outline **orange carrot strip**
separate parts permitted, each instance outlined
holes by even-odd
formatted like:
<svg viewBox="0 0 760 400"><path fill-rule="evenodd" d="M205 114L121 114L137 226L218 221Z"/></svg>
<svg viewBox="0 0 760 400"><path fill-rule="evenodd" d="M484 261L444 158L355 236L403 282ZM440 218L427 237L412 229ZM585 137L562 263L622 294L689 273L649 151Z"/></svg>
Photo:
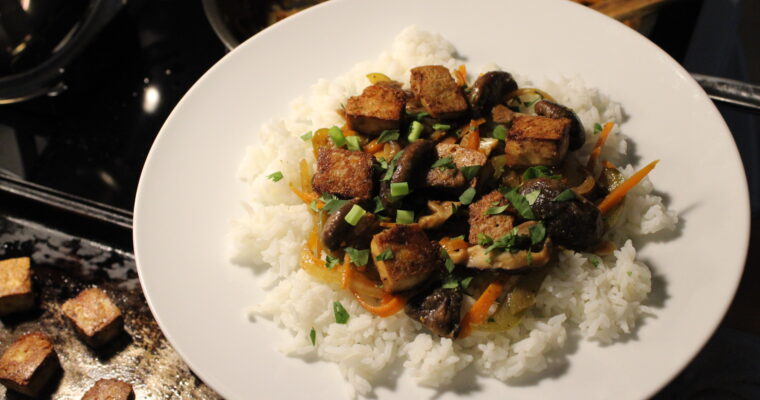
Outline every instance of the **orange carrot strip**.
<svg viewBox="0 0 760 400"><path fill-rule="evenodd" d="M482 118L475 120L471 120L467 127L465 129L466 132L463 136L460 142L460 145L465 148L472 150L478 150L480 146L480 141L479 126L487 121Z"/></svg>
<svg viewBox="0 0 760 400"><path fill-rule="evenodd" d="M300 179L301 190L305 192L311 191L311 177L309 171L309 167L307 161L303 159L299 161Z"/></svg>
<svg viewBox="0 0 760 400"><path fill-rule="evenodd" d="M611 130L615 123L609 122L604 125L604 126L602 131L591 153L587 164L587 168L589 171L593 171L595 164L597 158L598 158Z"/></svg>
<svg viewBox="0 0 760 400"><path fill-rule="evenodd" d="M655 167L659 160L655 160L640 170L635 173L606 196L597 206L603 215L612 209L621 202L628 192L647 176L650 171Z"/></svg>
<svg viewBox="0 0 760 400"><path fill-rule="evenodd" d="M385 228L391 228L395 226L396 224L397 223L381 221L379 225Z"/></svg>
<svg viewBox="0 0 760 400"><path fill-rule="evenodd" d="M489 285L463 318L461 324L461 330L458 337L463 338L467 336L471 333L471 324L482 324L486 319L490 308L502 293L506 286L504 282L498 280L489 284Z"/></svg>
<svg viewBox="0 0 760 400"><path fill-rule="evenodd" d="M607 160L603 160L602 163L602 165L606 168L611 169L615 169L616 167L615 165Z"/></svg>
<svg viewBox="0 0 760 400"><path fill-rule="evenodd" d="M467 74L466 67L463 63L454 72L455 76L457 85L460 86L466 86L467 84L466 78Z"/></svg>
<svg viewBox="0 0 760 400"><path fill-rule="evenodd" d="M383 318L393 315L400 311L404 307L406 300L403 296L387 294L384 296L381 304L377 306L369 305L358 293L354 292L353 293L356 299L361 306L368 311L373 314Z"/></svg>
<svg viewBox="0 0 760 400"><path fill-rule="evenodd" d="M364 147L364 151L370 154L374 154L379 152L379 151L383 150L384 146L384 143L379 143L377 139L375 139L371 141L365 146Z"/></svg>
<svg viewBox="0 0 760 400"><path fill-rule="evenodd" d="M452 253L469 247L467 243L462 239L452 239L448 237L444 237L438 242L448 253Z"/></svg>
<svg viewBox="0 0 760 400"><path fill-rule="evenodd" d="M292 192L300 198L304 203L308 204L312 203L310 202L319 198L317 194L312 192L303 192L295 187L292 183L289 186Z"/></svg>
<svg viewBox="0 0 760 400"><path fill-rule="evenodd" d="M350 259L348 255L345 255L344 260L344 268L342 276L341 284L341 288L346 289L348 289L350 284L351 274L351 270Z"/></svg>

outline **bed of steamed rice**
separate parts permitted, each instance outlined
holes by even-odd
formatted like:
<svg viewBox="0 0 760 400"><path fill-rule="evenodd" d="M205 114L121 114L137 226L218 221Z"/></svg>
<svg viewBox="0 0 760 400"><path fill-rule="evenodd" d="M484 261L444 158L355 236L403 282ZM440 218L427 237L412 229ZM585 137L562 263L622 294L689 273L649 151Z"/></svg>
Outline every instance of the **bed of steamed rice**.
<svg viewBox="0 0 760 400"><path fill-rule="evenodd" d="M642 304L651 290L651 273L646 265L636 259L636 251L629 238L673 228L677 221L675 214L664 207L661 198L652 194L652 186L647 178L628 194L614 231L608 238L616 243L618 250L594 264L589 254L562 251L538 293L535 307L522 320L519 326L505 333L491 334L476 332L468 338L456 341L431 335L403 313L386 318L376 318L361 308L351 296L319 282L298 267L298 258L312 221L306 206L288 189L288 181L298 182L298 163L302 158L314 163L311 145L299 138L305 132L344 123L336 112L349 96L358 94L368 83L365 75L370 72L381 72L398 81L409 82L409 69L419 65L440 64L452 69L464 62L454 57L454 47L440 36L411 27L398 34L391 48L376 59L359 63L339 78L317 82L307 95L292 102L290 116L267 123L260 131L260 143L248 149L239 170L239 177L250 190L244 202L245 213L232 224L233 261L239 264L267 269L261 282L269 289L266 299L252 308L253 315L272 319L289 333L280 347L288 355L316 354L319 358L336 363L354 391L360 394L370 394L373 382L386 366L401 360L407 372L421 385L436 387L446 384L463 368L472 365L480 374L506 380L546 369L553 359L550 354L562 350L570 330L576 329L587 340L610 343L632 331L638 320L652 311ZM592 128L596 122L622 122L621 107L596 90L587 88L581 80L563 78L556 81L536 82L536 86L550 93L560 102L574 109L588 131L586 144L579 154L588 154L595 141ZM601 157L619 165L625 165L627 143L616 124ZM331 305L339 300L351 315L347 324L336 324ZM286 178L274 183L265 176L279 170ZM312 345L309 336L312 327L316 332L316 346ZM628 164L621 170L628 176L635 170ZM530 83L518 75L518 82L523 86ZM482 71L495 69L484 65Z"/></svg>

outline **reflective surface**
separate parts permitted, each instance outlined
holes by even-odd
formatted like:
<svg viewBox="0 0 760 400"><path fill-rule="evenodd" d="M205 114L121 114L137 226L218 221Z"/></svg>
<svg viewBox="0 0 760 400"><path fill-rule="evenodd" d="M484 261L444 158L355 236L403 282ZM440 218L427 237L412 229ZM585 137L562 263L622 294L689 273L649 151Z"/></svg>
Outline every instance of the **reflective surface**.
<svg viewBox="0 0 760 400"><path fill-rule="evenodd" d="M63 72L60 91L22 103L0 106L0 168L30 181L122 208L131 209L140 170L155 135L172 108L203 72L224 55L225 49L209 26L199 2L178 0L162 1L131 0L73 62Z"/></svg>

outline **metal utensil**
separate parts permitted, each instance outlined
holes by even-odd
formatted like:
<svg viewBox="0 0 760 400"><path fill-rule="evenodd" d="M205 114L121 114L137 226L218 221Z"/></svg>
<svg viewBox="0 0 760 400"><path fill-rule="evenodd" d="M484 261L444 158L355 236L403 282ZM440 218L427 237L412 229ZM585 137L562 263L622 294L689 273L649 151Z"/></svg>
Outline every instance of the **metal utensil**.
<svg viewBox="0 0 760 400"><path fill-rule="evenodd" d="M756 112L760 112L760 86L745 82L724 78L695 73L691 73L692 77L699 83L711 99L725 103L738 106Z"/></svg>

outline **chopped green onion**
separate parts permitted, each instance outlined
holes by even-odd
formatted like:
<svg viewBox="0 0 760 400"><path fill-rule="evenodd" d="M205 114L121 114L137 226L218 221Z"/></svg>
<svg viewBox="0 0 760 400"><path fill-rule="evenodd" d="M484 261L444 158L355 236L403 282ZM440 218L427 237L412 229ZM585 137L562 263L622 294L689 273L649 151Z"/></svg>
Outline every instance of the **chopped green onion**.
<svg viewBox="0 0 760 400"><path fill-rule="evenodd" d="M575 192L570 189L566 189L555 197L552 201L567 201L575 198L576 197Z"/></svg>
<svg viewBox="0 0 760 400"><path fill-rule="evenodd" d="M473 278L472 276L464 278L460 281L460 285L463 289L467 289Z"/></svg>
<svg viewBox="0 0 760 400"><path fill-rule="evenodd" d="M530 266L532 263L532 253L529 248L526 255L526 261L528 266Z"/></svg>
<svg viewBox="0 0 760 400"><path fill-rule="evenodd" d="M461 235L451 238L451 240L464 240L464 235Z"/></svg>
<svg viewBox="0 0 760 400"><path fill-rule="evenodd" d="M425 112L421 112L417 114L416 113L415 119L418 121L425 117L429 116L429 113Z"/></svg>
<svg viewBox="0 0 760 400"><path fill-rule="evenodd" d="M397 183L391 183L390 186L390 192L392 197L400 197L408 195L410 191L409 186L407 182L401 182Z"/></svg>
<svg viewBox="0 0 760 400"><path fill-rule="evenodd" d="M627 271L627 275L629 276L632 276L632 271Z"/></svg>
<svg viewBox="0 0 760 400"><path fill-rule="evenodd" d="M450 278L442 284L442 288L445 289L453 289L458 287L459 286L459 282L455 279L454 278Z"/></svg>
<svg viewBox="0 0 760 400"><path fill-rule="evenodd" d="M326 193L321 196L321 199L325 204L321 210L330 214L334 213L336 211L346 203L346 200L342 200L332 195Z"/></svg>
<svg viewBox="0 0 760 400"><path fill-rule="evenodd" d="M528 204L532 206L536 201L538 197L540 194L540 190L533 190L525 195L525 197L528 202Z"/></svg>
<svg viewBox="0 0 760 400"><path fill-rule="evenodd" d="M600 133L603 129L602 125L598 123L595 123L594 126L594 130L593 132L595 135Z"/></svg>
<svg viewBox="0 0 760 400"><path fill-rule="evenodd" d="M399 224L410 224L414 223L414 211L404 210L397 210L396 217L396 223Z"/></svg>
<svg viewBox="0 0 760 400"><path fill-rule="evenodd" d="M325 266L327 269L331 269L337 265L340 261L338 258L327 255L326 257L326 261Z"/></svg>
<svg viewBox="0 0 760 400"><path fill-rule="evenodd" d="M314 347L316 343L316 332L314 328L312 327L310 331L309 336L311 342Z"/></svg>
<svg viewBox="0 0 760 400"><path fill-rule="evenodd" d="M559 175L552 174L551 169L545 166L534 166L526 169L523 174L523 180L528 180L545 177L553 179L559 179L562 177Z"/></svg>
<svg viewBox="0 0 760 400"><path fill-rule="evenodd" d="M279 171L277 171L265 177L275 182L277 182L279 181L283 178L283 174Z"/></svg>
<svg viewBox="0 0 760 400"><path fill-rule="evenodd" d="M450 129L451 127L450 125L446 124L437 123L432 126L433 129L437 131L446 131Z"/></svg>
<svg viewBox="0 0 760 400"><path fill-rule="evenodd" d="M387 249L384 251L375 258L377 261L381 261L390 260L394 258L394 254L392 250L391 249Z"/></svg>
<svg viewBox="0 0 760 400"><path fill-rule="evenodd" d="M384 210L385 210L385 208L379 196L375 196L373 199L375 206L373 212L376 214Z"/></svg>
<svg viewBox="0 0 760 400"><path fill-rule="evenodd" d="M538 222L537 224L530 227L529 230L531 240L531 244L534 245L541 243L545 239L546 233L546 229L542 222Z"/></svg>
<svg viewBox="0 0 760 400"><path fill-rule="evenodd" d="M601 260L600 259L597 255L591 255L589 258L589 260L594 267L598 267L600 263Z"/></svg>
<svg viewBox="0 0 760 400"><path fill-rule="evenodd" d="M400 134L398 130L384 130L380 135L377 140L378 143L382 144L390 141L394 141L399 139Z"/></svg>
<svg viewBox="0 0 760 400"><path fill-rule="evenodd" d="M361 219L367 212L361 206L354 204L350 211L345 215L344 219L347 223L355 227Z"/></svg>
<svg viewBox="0 0 760 400"><path fill-rule="evenodd" d="M447 251L443 248L441 248L440 255L443 260L444 260L446 269L450 273L454 270L455 266Z"/></svg>
<svg viewBox="0 0 760 400"><path fill-rule="evenodd" d="M454 169L455 167L452 157L445 157L437 160L431 165L431 169L433 169L437 168L442 171L445 169Z"/></svg>
<svg viewBox="0 0 760 400"><path fill-rule="evenodd" d="M300 136L303 141L307 141L311 140L313 136L313 132L311 131L309 131L304 134Z"/></svg>
<svg viewBox="0 0 760 400"><path fill-rule="evenodd" d="M358 136L350 136L345 138L347 143L347 148L350 150L357 151L361 151L361 147Z"/></svg>
<svg viewBox="0 0 760 400"><path fill-rule="evenodd" d="M344 250L349 256L352 263L358 267L364 266L368 263L369 259L369 249L359 250L352 247L346 247Z"/></svg>
<svg viewBox="0 0 760 400"><path fill-rule="evenodd" d="M343 306L338 300L333 303L333 309L336 323L341 324L346 324L350 316L346 310Z"/></svg>
<svg viewBox="0 0 760 400"><path fill-rule="evenodd" d="M473 188L469 188L463 192L460 196L459 198L460 202L464 205L469 205L473 200L476 194L476 190Z"/></svg>
<svg viewBox="0 0 760 400"><path fill-rule="evenodd" d="M492 136L497 139L503 141L507 140L506 139L507 133L507 128L502 125L498 125L493 129L492 134Z"/></svg>
<svg viewBox="0 0 760 400"><path fill-rule="evenodd" d="M489 246L493 244L493 238L492 238L486 234L479 232L477 235L478 243L479 245L484 247Z"/></svg>
<svg viewBox="0 0 760 400"><path fill-rule="evenodd" d="M535 216L528 202L524 196L518 193L516 189L511 189L505 196L514 207L517 211L519 215L526 219L535 219Z"/></svg>
<svg viewBox="0 0 760 400"><path fill-rule="evenodd" d="M419 139L424 127L423 124L417 121L413 121L410 127L408 138L409 141L412 142L418 139Z"/></svg>
<svg viewBox="0 0 760 400"><path fill-rule="evenodd" d="M328 133L336 147L340 148L346 146L346 139L342 131L339 127L335 126L329 128Z"/></svg>
<svg viewBox="0 0 760 400"><path fill-rule="evenodd" d="M460 170L463 174L466 180L470 180L476 176L482 167L478 165L473 165L471 166L465 166L460 168Z"/></svg>
<svg viewBox="0 0 760 400"><path fill-rule="evenodd" d="M316 213L320 212L320 211L317 205L317 201L316 200L312 200L310 203L309 208Z"/></svg>
<svg viewBox="0 0 760 400"><path fill-rule="evenodd" d="M486 210L485 213L487 215L495 215L503 213L508 207L508 205L504 205L504 206L491 207Z"/></svg>

